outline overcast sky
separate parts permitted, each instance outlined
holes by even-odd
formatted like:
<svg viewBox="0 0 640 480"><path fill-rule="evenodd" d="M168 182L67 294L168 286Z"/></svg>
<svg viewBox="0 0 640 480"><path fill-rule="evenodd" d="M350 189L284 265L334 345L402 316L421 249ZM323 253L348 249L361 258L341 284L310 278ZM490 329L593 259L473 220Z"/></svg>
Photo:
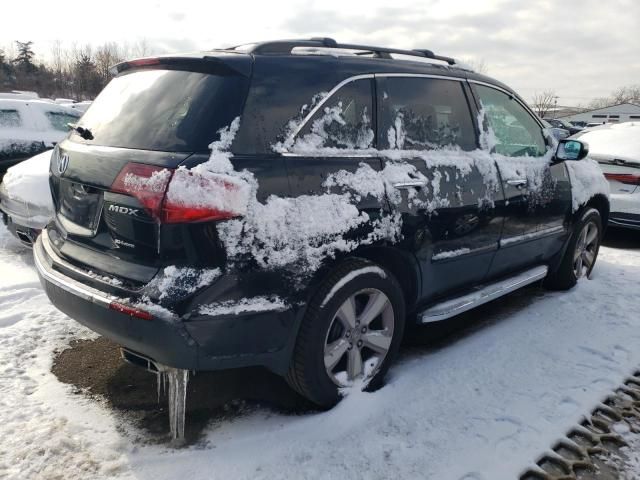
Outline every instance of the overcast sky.
<svg viewBox="0 0 640 480"><path fill-rule="evenodd" d="M441 0L360 1L332 0L297 2L286 0L204 2L196 0L110 0L103 2L56 2L49 0L24 0L20 2L3 2L1 9L0 45L7 46L15 40L33 40L37 55L47 56L54 41L58 40L67 45L113 41L134 43L144 39L152 50L166 52L205 49L267 39L330 36L340 41L407 48L429 48L441 54L484 62L490 75L508 84L529 100L535 92L551 89L556 91L560 104L585 104L596 97L606 96L617 87L640 83L640 0L479 0L475 1Z"/></svg>

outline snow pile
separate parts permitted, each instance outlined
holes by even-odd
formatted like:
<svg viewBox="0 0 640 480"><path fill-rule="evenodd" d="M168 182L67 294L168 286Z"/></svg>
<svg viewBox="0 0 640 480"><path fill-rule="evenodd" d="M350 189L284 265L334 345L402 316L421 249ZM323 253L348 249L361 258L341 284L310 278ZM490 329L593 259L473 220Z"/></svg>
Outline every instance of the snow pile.
<svg viewBox="0 0 640 480"><path fill-rule="evenodd" d="M228 315L238 315L242 313L251 312L283 311L289 308L287 304L280 298L275 296L260 296L249 298L245 298L238 300L232 300L204 305L199 308L199 313L203 315L215 316Z"/></svg>
<svg viewBox="0 0 640 480"><path fill-rule="evenodd" d="M334 256L339 252L347 252L356 249L359 245L368 244L384 239L395 240L399 232L399 218L395 216L371 219L367 213L358 211L349 194L327 194L316 196L304 195L293 198L270 196L264 205L253 199L246 216L240 219L219 223L218 232L225 246L228 256L233 259L239 259L248 254L263 268L294 266L300 266L298 272L302 274L317 270L328 256ZM354 229L366 226L371 230L361 238L347 238Z"/></svg>
<svg viewBox="0 0 640 480"><path fill-rule="evenodd" d="M50 162L52 155L52 150L48 150L16 165L8 169L4 177L3 181L9 198L49 210L53 214L54 209L49 184L49 176Z"/></svg>
<svg viewBox="0 0 640 480"><path fill-rule="evenodd" d="M158 299L183 297L213 283L213 281L221 275L220 269L200 269L184 267L167 266L160 275L156 276L148 286L148 290L156 290L158 294Z"/></svg>
<svg viewBox="0 0 640 480"><path fill-rule="evenodd" d="M596 194L601 194L609 198L609 184L605 177L598 163L591 159L587 158L577 161L565 161L571 181L572 195L572 211L575 212Z"/></svg>

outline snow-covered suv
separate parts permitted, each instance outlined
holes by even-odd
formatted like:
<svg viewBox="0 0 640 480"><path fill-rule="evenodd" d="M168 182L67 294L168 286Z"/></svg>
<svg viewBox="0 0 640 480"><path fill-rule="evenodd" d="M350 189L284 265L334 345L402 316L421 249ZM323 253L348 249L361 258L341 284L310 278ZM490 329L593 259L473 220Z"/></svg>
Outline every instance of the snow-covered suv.
<svg viewBox="0 0 640 480"><path fill-rule="evenodd" d="M402 50L346 44L324 39L267 42L191 55L155 57L118 64L118 74L96 99L75 130L55 149L51 163L51 186L57 214L34 245L35 262L49 299L66 314L122 345L125 358L155 368L206 370L262 365L286 377L293 388L320 406L334 405L343 386L378 386L398 350L406 322L418 324L443 320L533 282L544 280L549 287L567 289L593 268L609 210L607 183L582 142L562 140L558 146L523 100L507 86L426 50Z"/></svg>

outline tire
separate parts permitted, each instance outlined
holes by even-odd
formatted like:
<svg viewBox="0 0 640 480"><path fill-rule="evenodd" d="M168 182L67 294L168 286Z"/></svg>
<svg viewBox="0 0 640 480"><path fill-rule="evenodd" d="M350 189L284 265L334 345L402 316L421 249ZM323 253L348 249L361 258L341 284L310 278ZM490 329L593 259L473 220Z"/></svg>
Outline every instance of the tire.
<svg viewBox="0 0 640 480"><path fill-rule="evenodd" d="M556 290L566 290L572 288L583 275L589 277L595 265L602 238L603 229L601 216L598 210L594 208L588 208L582 214L579 221L575 224L573 232L566 251L557 270L545 279L545 287Z"/></svg>
<svg viewBox="0 0 640 480"><path fill-rule="evenodd" d="M405 320L405 307L404 296L399 284L392 274L374 263L363 259L354 258L347 260L334 269L320 285L312 298L300 327L289 370L286 379L292 388L321 408L330 408L339 401L341 388L356 384L368 390L374 390L382 385L383 379L399 348L403 335Z"/></svg>

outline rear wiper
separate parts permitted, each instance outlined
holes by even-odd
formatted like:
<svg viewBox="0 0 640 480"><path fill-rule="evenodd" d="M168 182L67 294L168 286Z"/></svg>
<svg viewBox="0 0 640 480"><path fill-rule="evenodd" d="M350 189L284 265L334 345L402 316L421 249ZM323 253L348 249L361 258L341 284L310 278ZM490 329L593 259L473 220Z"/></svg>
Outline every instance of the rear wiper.
<svg viewBox="0 0 640 480"><path fill-rule="evenodd" d="M67 126L78 133L82 138L87 140L91 140L94 138L92 132L87 128L78 125L74 123L67 123Z"/></svg>

